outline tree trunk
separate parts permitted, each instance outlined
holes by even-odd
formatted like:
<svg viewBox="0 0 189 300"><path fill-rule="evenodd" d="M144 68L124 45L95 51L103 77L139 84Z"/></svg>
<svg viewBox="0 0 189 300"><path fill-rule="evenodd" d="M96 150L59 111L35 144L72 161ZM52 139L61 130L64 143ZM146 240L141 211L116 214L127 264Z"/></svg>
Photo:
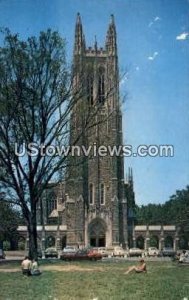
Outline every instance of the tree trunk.
<svg viewBox="0 0 189 300"><path fill-rule="evenodd" d="M38 259L37 242L37 230L36 213L36 205L33 206L31 212L31 217L28 225L29 241L29 255L30 259Z"/></svg>

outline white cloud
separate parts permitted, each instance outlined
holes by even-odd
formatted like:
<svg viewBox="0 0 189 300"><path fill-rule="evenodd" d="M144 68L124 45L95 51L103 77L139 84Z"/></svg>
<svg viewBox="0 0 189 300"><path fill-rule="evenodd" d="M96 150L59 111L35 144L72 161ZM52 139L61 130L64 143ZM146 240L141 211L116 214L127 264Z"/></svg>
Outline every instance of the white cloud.
<svg viewBox="0 0 189 300"><path fill-rule="evenodd" d="M160 17L156 16L154 19L154 22L161 20Z"/></svg>
<svg viewBox="0 0 189 300"><path fill-rule="evenodd" d="M176 36L176 40L186 40L189 34L188 32L184 32L180 34L181 35Z"/></svg>
<svg viewBox="0 0 189 300"><path fill-rule="evenodd" d="M161 20L162 19L158 16L157 16L152 20L154 21L151 21L148 25L148 27L150 27L156 22Z"/></svg>
<svg viewBox="0 0 189 300"><path fill-rule="evenodd" d="M157 51L153 53L153 55L148 57L148 61L149 60L153 61L159 53Z"/></svg>

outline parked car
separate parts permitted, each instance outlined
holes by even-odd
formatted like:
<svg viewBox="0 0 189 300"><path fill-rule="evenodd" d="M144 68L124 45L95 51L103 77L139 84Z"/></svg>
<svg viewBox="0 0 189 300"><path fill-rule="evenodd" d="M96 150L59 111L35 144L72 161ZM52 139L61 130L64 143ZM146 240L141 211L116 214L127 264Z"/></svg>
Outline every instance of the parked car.
<svg viewBox="0 0 189 300"><path fill-rule="evenodd" d="M174 249L169 247L167 247L163 248L163 250L161 251L161 255L167 257L167 256L171 257L175 257L176 253L176 251Z"/></svg>
<svg viewBox="0 0 189 300"><path fill-rule="evenodd" d="M129 254L130 258L132 256L141 256L141 258L143 254L143 250L139 248L130 248L129 250Z"/></svg>
<svg viewBox="0 0 189 300"><path fill-rule="evenodd" d="M62 252L61 256L59 257L63 260L67 260L69 261L76 260L98 260L102 259L102 255L96 250L90 249L81 249L83 250L79 250L76 252Z"/></svg>
<svg viewBox="0 0 189 300"><path fill-rule="evenodd" d="M64 253L74 253L78 251L78 248L77 248L73 246L66 246L63 250Z"/></svg>
<svg viewBox="0 0 189 300"><path fill-rule="evenodd" d="M108 257L109 254L106 248L107 247L99 247L98 249L98 253L102 255L102 257Z"/></svg>
<svg viewBox="0 0 189 300"><path fill-rule="evenodd" d="M127 255L126 251L120 246L115 246L113 250L113 256L115 257L119 256L117 257L123 257Z"/></svg>
<svg viewBox="0 0 189 300"><path fill-rule="evenodd" d="M106 252L108 257L113 257L114 255L114 247L106 247L105 250L105 254Z"/></svg>
<svg viewBox="0 0 189 300"><path fill-rule="evenodd" d="M148 256L159 256L160 252L156 247L149 247L147 253Z"/></svg>
<svg viewBox="0 0 189 300"><path fill-rule="evenodd" d="M3 250L4 249L0 249L0 259L5 259L6 256Z"/></svg>
<svg viewBox="0 0 189 300"><path fill-rule="evenodd" d="M50 247L52 248L47 248L45 251L45 258L58 258L58 253L56 249L57 248L54 248Z"/></svg>
<svg viewBox="0 0 189 300"><path fill-rule="evenodd" d="M90 260L96 260L94 261L102 259L102 255L99 253L97 249L90 249L89 251L88 249L88 254L87 254Z"/></svg>

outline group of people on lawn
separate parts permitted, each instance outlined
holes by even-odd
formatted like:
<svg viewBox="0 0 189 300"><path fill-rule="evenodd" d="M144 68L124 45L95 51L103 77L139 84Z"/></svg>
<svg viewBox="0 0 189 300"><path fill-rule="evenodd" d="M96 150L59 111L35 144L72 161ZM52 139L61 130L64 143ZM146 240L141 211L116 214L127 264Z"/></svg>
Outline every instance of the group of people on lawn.
<svg viewBox="0 0 189 300"><path fill-rule="evenodd" d="M189 262L189 256L187 251L185 250L181 251L183 252L178 256L179 263L185 263Z"/></svg>
<svg viewBox="0 0 189 300"><path fill-rule="evenodd" d="M39 267L37 261L34 259L32 260L31 261L27 255L22 262L21 266L23 275L32 276L30 275L34 276L41 275L41 270L40 272Z"/></svg>
<svg viewBox="0 0 189 300"><path fill-rule="evenodd" d="M40 272L39 267L37 262L34 258L32 261L26 256L24 260L23 260L21 265L22 269L22 270L23 275L32 276L30 275L34 276L41 275L41 270ZM146 273L147 271L146 265L143 259L141 259L140 262L141 263L137 266L130 266L124 274L128 274L134 271L136 273Z"/></svg>

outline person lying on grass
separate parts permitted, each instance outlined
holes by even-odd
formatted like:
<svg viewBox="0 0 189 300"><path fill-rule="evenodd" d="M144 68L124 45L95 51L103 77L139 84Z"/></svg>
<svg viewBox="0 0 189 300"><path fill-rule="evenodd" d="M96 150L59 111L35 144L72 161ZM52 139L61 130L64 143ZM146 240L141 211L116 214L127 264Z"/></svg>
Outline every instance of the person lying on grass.
<svg viewBox="0 0 189 300"><path fill-rule="evenodd" d="M144 260L142 259L141 258L140 263L138 266L132 266L128 268L128 270L123 274L128 274L132 272L133 271L135 271L137 273L146 273L147 271L146 265Z"/></svg>

